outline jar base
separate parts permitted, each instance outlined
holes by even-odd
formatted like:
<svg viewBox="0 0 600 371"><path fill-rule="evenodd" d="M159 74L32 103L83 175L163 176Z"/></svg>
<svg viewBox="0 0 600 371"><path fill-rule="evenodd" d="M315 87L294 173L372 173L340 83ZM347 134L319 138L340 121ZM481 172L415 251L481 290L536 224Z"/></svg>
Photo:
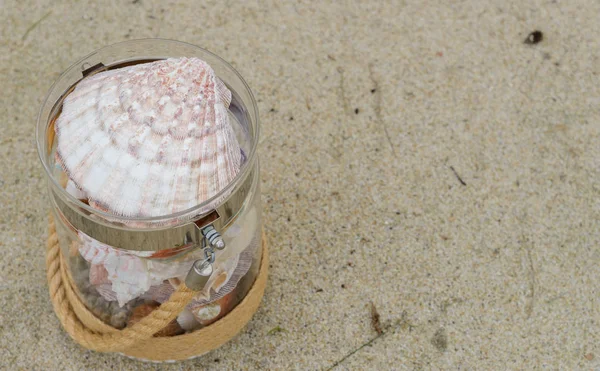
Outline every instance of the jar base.
<svg viewBox="0 0 600 371"><path fill-rule="evenodd" d="M143 361L156 362L172 362L186 360L199 357L219 347L233 338L245 327L259 307L265 289L268 273L268 245L263 231L262 246L262 256L257 277L247 294L234 309L222 318L210 325L186 334L168 337L153 337L135 343L126 349L118 353L128 357ZM47 265L49 282L50 284L51 269L57 270L56 264L60 265L54 279L61 278L65 291L65 298L51 292L51 296L55 309L66 301L71 307L76 318L83 326L97 333L116 333L120 331L109 326L93 315L81 302L65 269L61 269L60 264L64 264L61 254L51 254L52 249L58 250L58 240L54 227L54 222L51 216L50 225L50 233L47 242L48 246ZM63 324L67 318L59 318ZM57 310L57 316L62 316Z"/></svg>

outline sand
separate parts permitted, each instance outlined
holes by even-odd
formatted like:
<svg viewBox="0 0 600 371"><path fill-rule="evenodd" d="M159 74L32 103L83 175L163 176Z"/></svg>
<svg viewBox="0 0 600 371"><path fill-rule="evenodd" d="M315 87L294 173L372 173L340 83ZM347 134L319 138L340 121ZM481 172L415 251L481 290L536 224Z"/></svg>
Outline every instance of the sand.
<svg viewBox="0 0 600 371"><path fill-rule="evenodd" d="M102 46L127 39L152 37L173 38L199 45L222 56L239 70L255 93L261 114L262 135L260 148L265 229L271 244L271 275L262 306L248 327L229 344L199 359L167 366L163 369L373 369L600 369L600 305L598 299L600 276L600 56L598 33L600 5L597 1L458 1L340 2L336 4L298 3L137 1L0 1L0 206L0 358L3 368L59 370L104 369L150 369L154 367L115 355L89 352L75 344L62 330L49 302L45 278L44 253L47 204L45 181L35 148L34 133L38 109L51 83L75 60ZM542 30L544 40L534 45L523 42L531 31ZM372 326L370 302L379 310L381 335Z"/></svg>

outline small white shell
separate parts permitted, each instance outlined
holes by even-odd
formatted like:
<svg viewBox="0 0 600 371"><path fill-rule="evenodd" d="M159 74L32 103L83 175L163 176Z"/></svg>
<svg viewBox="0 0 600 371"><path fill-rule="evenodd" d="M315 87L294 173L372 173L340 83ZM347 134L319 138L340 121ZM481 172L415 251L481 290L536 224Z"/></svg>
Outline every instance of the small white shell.
<svg viewBox="0 0 600 371"><path fill-rule="evenodd" d="M177 316L177 321L181 328L187 331L192 331L200 327L200 324L195 318L191 311L187 309L185 309Z"/></svg>
<svg viewBox="0 0 600 371"><path fill-rule="evenodd" d="M231 93L207 63L197 58L180 58L163 60L105 71L83 79L64 100L62 111L55 124L57 140L57 159L80 190L89 197L90 206L122 216L150 217L170 214L190 208L214 196L230 183L240 170L241 150L230 122L227 109L231 100Z"/></svg>
<svg viewBox="0 0 600 371"><path fill-rule="evenodd" d="M193 313L198 320L204 322L212 321L214 319L221 313L221 307L219 303L212 303L203 307L196 309L195 313Z"/></svg>

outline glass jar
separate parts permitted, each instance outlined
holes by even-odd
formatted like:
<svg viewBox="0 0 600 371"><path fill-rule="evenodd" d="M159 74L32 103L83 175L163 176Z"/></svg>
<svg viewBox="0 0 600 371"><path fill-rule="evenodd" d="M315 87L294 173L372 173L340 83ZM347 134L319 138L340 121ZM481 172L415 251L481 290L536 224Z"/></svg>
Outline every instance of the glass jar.
<svg viewBox="0 0 600 371"><path fill-rule="evenodd" d="M48 181L48 194L63 262L79 298L89 311L106 324L118 329L126 328L167 300L192 268L194 262L212 262L208 282L204 281L204 287L172 324L154 336L176 336L206 327L228 314L246 295L257 277L261 259L262 233L258 157L256 153L259 134L258 110L252 93L240 75L221 58L197 46L170 40L146 39L128 41L104 47L81 59L66 70L52 86L42 106L37 123L37 147ZM196 57L206 61L233 94L228 113L242 152L242 163L240 171L230 184L209 200L181 212L157 217L124 217L91 207L76 189L69 189L69 178L57 162L54 123L61 111L63 100L82 79L101 71L173 57ZM225 244L213 249L214 238L220 236Z"/></svg>

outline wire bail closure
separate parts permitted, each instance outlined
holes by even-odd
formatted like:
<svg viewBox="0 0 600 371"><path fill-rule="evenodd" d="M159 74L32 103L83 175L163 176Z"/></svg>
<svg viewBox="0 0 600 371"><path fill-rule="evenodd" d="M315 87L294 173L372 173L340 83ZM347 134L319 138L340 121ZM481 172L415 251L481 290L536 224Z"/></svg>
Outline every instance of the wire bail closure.
<svg viewBox="0 0 600 371"><path fill-rule="evenodd" d="M204 254L204 259L200 259L195 261L187 275L185 281L186 285L193 290L199 291L203 289L213 272L213 264L215 260L215 249L222 250L227 246L219 233L211 223L200 231L204 237L202 241L202 247Z"/></svg>

